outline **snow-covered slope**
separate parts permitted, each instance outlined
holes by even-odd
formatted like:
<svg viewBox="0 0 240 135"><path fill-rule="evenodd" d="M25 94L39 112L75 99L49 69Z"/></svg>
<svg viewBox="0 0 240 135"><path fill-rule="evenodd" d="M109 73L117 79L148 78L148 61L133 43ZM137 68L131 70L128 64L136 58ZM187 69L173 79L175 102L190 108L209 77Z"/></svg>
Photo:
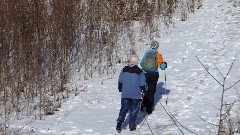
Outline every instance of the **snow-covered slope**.
<svg viewBox="0 0 240 135"><path fill-rule="evenodd" d="M138 134L145 135L151 134L150 128L155 135L167 134L176 135L182 134L174 124L164 110L160 103L176 117L182 125L195 132L201 134L208 133L215 134L209 130L214 130L213 126L209 125L198 117L199 116L210 122L217 122L217 115L219 112L216 108L220 108L221 89L220 85L207 73L197 59L196 56L200 59L213 75L221 82L224 81L216 69L215 64L224 75L227 73L236 54L240 53L240 2L231 0L205 0L203 4L202 8L198 9L195 14L190 15L187 21L179 22L175 23L175 28L170 28L171 34L160 39L155 37L160 43L159 51L168 64L168 69L166 70L167 78L167 83L166 88L169 93L167 107L165 103L167 96L164 92L164 76L165 72L161 70L156 95L156 103L155 111L149 116L142 114L139 120L141 128L137 132ZM117 119L120 107L120 94L117 89L117 81L121 68L125 65L118 65L119 67L117 71L111 79L94 79L82 82L76 79L72 79L72 85L79 86L84 85L85 89L78 95L70 98L62 106L61 110L52 116L47 116L45 120L37 121L38 120L19 121L14 125L31 129L34 135L111 135L118 134L115 129ZM236 81L240 79L240 56L238 55L232 70L226 83L227 87L231 85ZM137 42L137 53L141 58L148 46L145 46L146 42ZM234 88L226 92L226 100L232 101L238 97ZM123 126L125 127L121 134L128 135L130 132L126 121ZM182 129L185 134L193 134L183 129ZM148 42L148 39L143 40Z"/></svg>

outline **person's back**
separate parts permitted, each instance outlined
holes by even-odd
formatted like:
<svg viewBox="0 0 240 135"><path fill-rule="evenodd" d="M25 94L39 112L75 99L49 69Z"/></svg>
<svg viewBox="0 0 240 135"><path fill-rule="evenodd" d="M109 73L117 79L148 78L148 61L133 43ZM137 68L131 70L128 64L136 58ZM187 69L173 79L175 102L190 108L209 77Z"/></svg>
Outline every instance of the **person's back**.
<svg viewBox="0 0 240 135"><path fill-rule="evenodd" d="M145 85L145 77L141 70L138 66L134 65L135 66L125 66L122 71L119 78L119 82L123 83L122 84L122 98L128 98L137 99L141 99L141 92L140 85Z"/></svg>
<svg viewBox="0 0 240 135"><path fill-rule="evenodd" d="M140 63L140 67L141 66L144 73L149 73L158 72L158 67L159 69L162 63L163 63L163 59L161 54L159 53L157 49L158 49L159 46L157 42L156 44L158 45L151 45L151 49L147 50L144 55ZM155 66L155 71L152 72L151 70L150 72L145 69L144 68L145 64L144 66L145 63L150 64L154 62L146 62L148 61L147 56L149 54L154 54L155 56L155 62L153 66Z"/></svg>
<svg viewBox="0 0 240 135"><path fill-rule="evenodd" d="M118 82L118 86L119 92L122 92L121 97L121 107L117 121L117 125L116 130L119 132L121 132L121 126L125 119L127 113L130 109L130 113L129 126L130 130L132 131L136 130L136 124L137 114L140 106L141 96L142 98L141 94L142 90L144 93L147 89L147 85L146 82L145 75L142 71L137 65L139 60L136 56L132 56L129 61L129 65L124 67L121 72L119 76Z"/></svg>

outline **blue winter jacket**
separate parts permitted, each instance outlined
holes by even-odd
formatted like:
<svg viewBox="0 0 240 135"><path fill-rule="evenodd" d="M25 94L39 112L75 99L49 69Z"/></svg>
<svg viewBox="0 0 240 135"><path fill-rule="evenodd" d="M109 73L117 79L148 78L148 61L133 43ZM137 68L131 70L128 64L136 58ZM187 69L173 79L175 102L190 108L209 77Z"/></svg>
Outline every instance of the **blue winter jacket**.
<svg viewBox="0 0 240 135"><path fill-rule="evenodd" d="M118 82L118 88L121 93L122 91L121 97L124 98L137 99L141 99L141 90L147 90L147 85L145 75L139 67L135 65L136 66L125 66L122 70L119 76Z"/></svg>

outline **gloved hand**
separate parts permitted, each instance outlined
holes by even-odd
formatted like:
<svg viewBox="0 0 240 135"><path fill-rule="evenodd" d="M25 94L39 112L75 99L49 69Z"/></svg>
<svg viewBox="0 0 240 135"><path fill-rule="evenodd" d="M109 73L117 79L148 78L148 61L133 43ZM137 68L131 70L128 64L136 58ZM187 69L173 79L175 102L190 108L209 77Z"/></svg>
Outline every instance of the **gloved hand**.
<svg viewBox="0 0 240 135"><path fill-rule="evenodd" d="M118 82L118 88L119 92L122 92L122 83Z"/></svg>
<svg viewBox="0 0 240 135"><path fill-rule="evenodd" d="M141 92L144 96L146 92L146 90L145 86L140 86Z"/></svg>
<svg viewBox="0 0 240 135"><path fill-rule="evenodd" d="M160 67L162 69L160 70L165 70L167 67L167 63L165 62L163 62Z"/></svg>
<svg viewBox="0 0 240 135"><path fill-rule="evenodd" d="M141 94L142 93L144 96L146 92L146 91L147 90L142 90Z"/></svg>

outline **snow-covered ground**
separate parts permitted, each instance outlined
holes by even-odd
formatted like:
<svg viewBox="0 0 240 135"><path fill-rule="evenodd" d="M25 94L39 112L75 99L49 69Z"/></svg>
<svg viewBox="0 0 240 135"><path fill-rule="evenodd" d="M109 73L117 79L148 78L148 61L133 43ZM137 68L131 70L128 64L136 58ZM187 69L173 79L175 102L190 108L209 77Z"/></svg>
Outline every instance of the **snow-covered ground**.
<svg viewBox="0 0 240 135"><path fill-rule="evenodd" d="M240 1L235 0L205 0L203 4L202 8L198 9L195 14L191 14L187 21L183 21L175 23L175 28L170 28L171 34L161 37L160 39L155 37L160 43L159 51L168 64L168 69L166 70L167 78L167 83L166 88L169 93L167 107L166 104L167 96L164 92L164 71L160 71L160 76L157 87L157 91L155 96L156 104L155 110L152 114L148 116L143 112L139 120L141 128L137 132L138 134L145 135L151 134L150 128L155 135L167 134L176 135L182 134L174 124L164 110L160 103L177 118L179 122L187 128L199 134L215 134L209 130L214 130L213 126L209 125L198 117L199 116L210 122L217 122L219 112L216 108L220 108L221 89L220 85L205 71L203 67L198 61L196 55L215 77L221 82L224 81L216 69L215 64L224 75L227 73L236 54L240 53ZM118 92L117 85L118 76L123 65L118 65L117 71L112 78L97 78L85 81L81 81L73 77L71 86L86 86L79 95L69 98L55 115L45 117L45 120L20 120L13 124L13 125L31 129L34 135L111 135L118 134L115 129L120 106L120 93ZM238 55L234 65L225 86L228 87L240 79L240 56ZM137 53L141 58L148 47L145 42L137 41ZM226 101L232 101L238 98L234 88L226 92ZM127 120L123 125L124 129L121 134L127 135L131 134L128 128ZM191 133L182 128L186 135ZM147 38L142 41L148 41Z"/></svg>

